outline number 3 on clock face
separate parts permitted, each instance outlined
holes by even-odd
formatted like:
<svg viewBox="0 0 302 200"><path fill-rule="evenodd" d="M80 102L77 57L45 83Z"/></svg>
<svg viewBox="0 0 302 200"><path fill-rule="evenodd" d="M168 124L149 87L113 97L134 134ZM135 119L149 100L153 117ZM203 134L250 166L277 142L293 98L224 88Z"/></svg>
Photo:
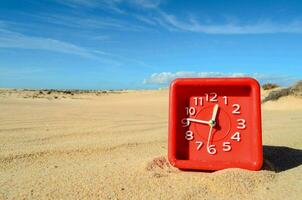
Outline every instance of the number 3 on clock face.
<svg viewBox="0 0 302 200"><path fill-rule="evenodd" d="M170 85L170 104L169 127L169 144L168 153L169 161L176 167L186 169L211 170L215 170L233 167L255 170L261 169L262 161L261 122L260 103L260 91L258 82L250 78L203 78L195 79L190 78L188 79L177 79Z"/></svg>

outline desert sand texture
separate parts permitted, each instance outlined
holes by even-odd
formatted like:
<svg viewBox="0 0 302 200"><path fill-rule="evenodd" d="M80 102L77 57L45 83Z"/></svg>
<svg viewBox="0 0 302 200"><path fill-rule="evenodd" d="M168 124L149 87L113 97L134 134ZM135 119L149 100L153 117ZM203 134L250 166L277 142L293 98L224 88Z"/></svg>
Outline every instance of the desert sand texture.
<svg viewBox="0 0 302 200"><path fill-rule="evenodd" d="M0 199L182 199L302 199L302 98L295 96L282 97L275 101L267 101L262 105L263 125L263 137L265 164L262 170L257 172L240 169L228 169L215 172L199 172L181 171L170 166L166 159L167 151L168 90L140 91L106 91L74 92L9 90L0 89ZM268 95L266 90L262 95Z"/></svg>

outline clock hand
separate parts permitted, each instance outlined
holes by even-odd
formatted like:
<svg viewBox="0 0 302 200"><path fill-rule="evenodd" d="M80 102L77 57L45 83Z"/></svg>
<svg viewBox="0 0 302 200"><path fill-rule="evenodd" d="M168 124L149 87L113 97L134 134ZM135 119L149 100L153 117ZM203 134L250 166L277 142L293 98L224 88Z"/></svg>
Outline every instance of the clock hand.
<svg viewBox="0 0 302 200"><path fill-rule="evenodd" d="M210 121L199 120L197 119L189 118L186 118L182 119L183 128L184 127L191 125L190 124L190 122L194 122L204 124L210 125Z"/></svg>
<svg viewBox="0 0 302 200"><path fill-rule="evenodd" d="M214 126L210 125L210 128L208 136L207 145L207 149L209 152L210 143L212 132L213 127Z"/></svg>
<svg viewBox="0 0 302 200"><path fill-rule="evenodd" d="M218 104L216 104L213 109L212 117L209 124L210 128L208 136L207 145L207 149L210 154L215 154L213 153L215 152L211 153L211 152L209 148L211 147L210 142L211 140L213 127L216 125L216 118L218 110L218 106L219 108Z"/></svg>
<svg viewBox="0 0 302 200"><path fill-rule="evenodd" d="M218 111L218 107L219 107L217 103L213 108L212 119L211 117L210 124L208 124L212 127L216 125L216 120L215 122Z"/></svg>

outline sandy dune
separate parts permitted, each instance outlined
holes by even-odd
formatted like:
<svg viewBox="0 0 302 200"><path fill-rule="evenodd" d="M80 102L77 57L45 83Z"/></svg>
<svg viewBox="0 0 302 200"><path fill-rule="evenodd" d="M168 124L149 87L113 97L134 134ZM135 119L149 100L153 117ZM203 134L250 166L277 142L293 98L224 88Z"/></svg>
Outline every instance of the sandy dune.
<svg viewBox="0 0 302 200"><path fill-rule="evenodd" d="M267 102L263 105L263 137L265 160L265 165L263 170L256 172L239 169L230 169L213 172L188 172L180 171L170 166L166 160L167 148L167 124L168 94L167 90L149 91L123 91L117 92L68 94L70 93L54 93L48 94L44 92L0 90L0 199L180 199L302 199L302 99L295 97L283 97L277 101Z"/></svg>

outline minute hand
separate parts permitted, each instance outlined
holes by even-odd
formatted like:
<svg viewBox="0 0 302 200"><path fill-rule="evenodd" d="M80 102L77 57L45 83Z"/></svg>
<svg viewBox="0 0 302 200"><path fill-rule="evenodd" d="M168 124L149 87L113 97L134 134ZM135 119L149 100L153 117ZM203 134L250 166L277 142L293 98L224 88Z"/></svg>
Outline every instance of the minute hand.
<svg viewBox="0 0 302 200"><path fill-rule="evenodd" d="M190 118L186 118L187 121L199 123L206 124L210 124L210 122L208 121L201 120Z"/></svg>

